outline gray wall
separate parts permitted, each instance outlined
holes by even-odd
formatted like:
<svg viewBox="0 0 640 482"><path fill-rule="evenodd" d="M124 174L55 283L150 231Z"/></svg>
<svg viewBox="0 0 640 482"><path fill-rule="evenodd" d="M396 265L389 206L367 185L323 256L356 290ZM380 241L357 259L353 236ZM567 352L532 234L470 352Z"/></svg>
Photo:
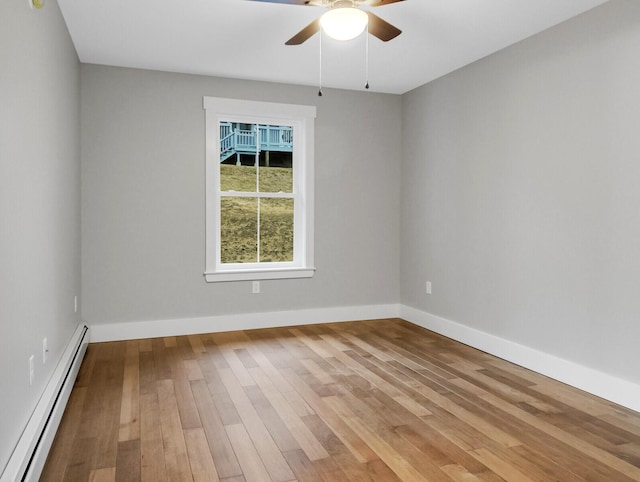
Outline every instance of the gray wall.
<svg viewBox="0 0 640 482"><path fill-rule="evenodd" d="M228 314L391 303L399 300L399 246L401 97L326 89L321 99L313 88L88 65L81 66L82 173L82 257L83 317L92 324L212 316ZM204 170L205 166L203 95L311 105L317 105L315 189L316 193L315 232L316 275L312 279L263 281L261 294L251 294L251 282L205 283L203 277L205 254L204 210L205 204Z"/></svg>
<svg viewBox="0 0 640 482"><path fill-rule="evenodd" d="M74 313L73 297L80 293L80 174L79 151L79 64L56 2L48 1L44 10L32 11L24 0L2 0L0 6L0 381L0 474L4 468L54 368L79 321L79 316ZM35 383L29 387L28 357L35 354ZM50 353L46 366L42 362L42 340L48 338Z"/></svg>
<svg viewBox="0 0 640 482"><path fill-rule="evenodd" d="M640 360L640 168L640 1L616 0L402 96L403 131L401 300L404 304L638 383ZM433 281L433 295L424 294L425 280Z"/></svg>

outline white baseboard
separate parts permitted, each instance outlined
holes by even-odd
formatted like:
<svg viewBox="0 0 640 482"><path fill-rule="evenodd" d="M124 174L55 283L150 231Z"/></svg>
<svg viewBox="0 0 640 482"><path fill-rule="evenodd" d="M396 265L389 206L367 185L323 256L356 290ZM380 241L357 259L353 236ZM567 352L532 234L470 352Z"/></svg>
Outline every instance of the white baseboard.
<svg viewBox="0 0 640 482"><path fill-rule="evenodd" d="M43 468L65 408L86 350L89 338L87 327L82 323L75 331L49 381L29 421L0 478L0 482L37 481Z"/></svg>
<svg viewBox="0 0 640 482"><path fill-rule="evenodd" d="M619 378L537 350L472 328L401 304L399 317L407 321L435 332L526 368L636 411L640 411L640 385Z"/></svg>
<svg viewBox="0 0 640 482"><path fill-rule="evenodd" d="M293 311L286 311L238 314L193 318L146 321L91 325L91 342L115 341L205 333L223 332L228 331L302 325L371 319L394 318L399 316L400 307L396 304L309 309Z"/></svg>

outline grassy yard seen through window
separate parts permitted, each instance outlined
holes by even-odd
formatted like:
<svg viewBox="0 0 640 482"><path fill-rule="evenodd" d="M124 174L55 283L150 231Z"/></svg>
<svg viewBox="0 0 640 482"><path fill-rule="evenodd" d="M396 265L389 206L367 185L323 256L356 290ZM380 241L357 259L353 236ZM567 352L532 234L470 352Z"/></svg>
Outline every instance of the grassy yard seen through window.
<svg viewBox="0 0 640 482"><path fill-rule="evenodd" d="M282 199L246 197L221 197L221 263L289 262L293 260L293 220L294 206L293 199L286 198ZM220 167L221 191L256 192L256 166L222 165ZM292 168L260 167L258 171L259 175L259 192L284 192L289 193L293 192ZM260 211L260 259L258 259L258 207Z"/></svg>

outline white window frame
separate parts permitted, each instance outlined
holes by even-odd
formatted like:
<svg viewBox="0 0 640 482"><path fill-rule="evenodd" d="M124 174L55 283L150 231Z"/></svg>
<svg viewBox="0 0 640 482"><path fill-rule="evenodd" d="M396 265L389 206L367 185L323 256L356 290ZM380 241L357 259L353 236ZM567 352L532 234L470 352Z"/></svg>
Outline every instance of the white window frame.
<svg viewBox="0 0 640 482"><path fill-rule="evenodd" d="M206 206L205 213L206 247L205 278L207 282L301 278L312 277L315 271L313 251L314 223L314 133L316 110L315 106L274 103L211 97L204 97L206 148ZM220 252L220 200L222 196L220 189L220 131L219 124L224 121L258 124L294 126L293 166L294 232L294 257L293 262L222 263Z"/></svg>

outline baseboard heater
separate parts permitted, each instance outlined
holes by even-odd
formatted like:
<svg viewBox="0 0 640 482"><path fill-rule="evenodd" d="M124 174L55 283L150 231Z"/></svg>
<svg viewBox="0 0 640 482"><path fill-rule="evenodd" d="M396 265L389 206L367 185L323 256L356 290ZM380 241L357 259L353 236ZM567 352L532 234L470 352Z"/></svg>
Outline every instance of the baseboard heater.
<svg viewBox="0 0 640 482"><path fill-rule="evenodd" d="M0 482L34 482L38 480L42 471L66 406L89 341L88 329L87 325L80 325L76 330L42 395L0 478Z"/></svg>

